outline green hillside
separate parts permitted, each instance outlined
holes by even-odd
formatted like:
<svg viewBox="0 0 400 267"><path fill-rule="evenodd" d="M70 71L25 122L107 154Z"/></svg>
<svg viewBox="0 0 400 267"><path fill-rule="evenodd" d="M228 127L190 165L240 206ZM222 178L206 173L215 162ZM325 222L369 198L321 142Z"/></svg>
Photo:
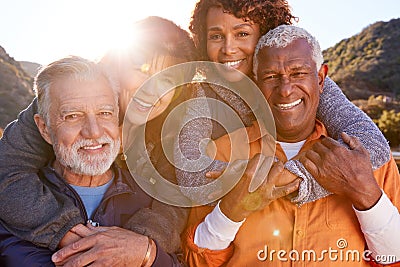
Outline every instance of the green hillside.
<svg viewBox="0 0 400 267"><path fill-rule="evenodd" d="M330 77L337 82L345 93L351 100L360 99L368 99L370 95L385 95L392 98L400 95L400 18L385 22L377 22L365 28L358 34L350 38L343 40L334 46L324 51L324 57L328 64Z"/></svg>

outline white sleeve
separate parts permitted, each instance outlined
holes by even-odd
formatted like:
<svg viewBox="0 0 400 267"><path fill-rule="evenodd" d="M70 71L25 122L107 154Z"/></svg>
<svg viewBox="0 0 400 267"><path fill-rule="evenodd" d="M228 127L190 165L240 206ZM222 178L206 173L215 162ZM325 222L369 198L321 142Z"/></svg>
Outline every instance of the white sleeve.
<svg viewBox="0 0 400 267"><path fill-rule="evenodd" d="M227 248L234 239L241 226L245 220L238 222L233 222L227 217L223 214L219 207L219 201L217 205L211 213L206 216L204 222L200 223L196 229L194 238L194 242L198 247L202 248L206 248L212 250L221 250Z"/></svg>
<svg viewBox="0 0 400 267"><path fill-rule="evenodd" d="M382 196L376 204L371 209L364 211L359 211L354 208L357 217L360 224L369 249L372 253L372 257L377 261L383 264L387 264L400 261L400 214L396 207L392 203L385 193L383 192Z"/></svg>

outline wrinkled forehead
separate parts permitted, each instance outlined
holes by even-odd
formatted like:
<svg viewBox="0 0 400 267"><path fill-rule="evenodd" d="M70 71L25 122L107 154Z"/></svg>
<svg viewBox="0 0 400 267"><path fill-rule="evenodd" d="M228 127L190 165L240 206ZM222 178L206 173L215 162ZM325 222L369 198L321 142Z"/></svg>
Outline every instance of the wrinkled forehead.
<svg viewBox="0 0 400 267"><path fill-rule="evenodd" d="M77 79L74 77L67 77L58 80L52 83L50 93L50 99L55 100L59 102L67 102L73 99L81 99L82 102L91 101L101 100L106 103L106 102L112 105L116 105L117 101L116 95L113 90L108 81L104 76L99 76L95 79Z"/></svg>

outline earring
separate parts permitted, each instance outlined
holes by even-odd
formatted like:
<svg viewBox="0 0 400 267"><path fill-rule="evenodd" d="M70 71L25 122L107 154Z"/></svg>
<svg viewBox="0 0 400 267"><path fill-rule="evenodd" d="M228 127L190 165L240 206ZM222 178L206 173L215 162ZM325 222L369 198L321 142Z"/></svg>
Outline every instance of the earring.
<svg viewBox="0 0 400 267"><path fill-rule="evenodd" d="M204 72L205 71L199 68L196 68L196 72L192 79L192 83L201 82L207 81L206 80L207 78Z"/></svg>

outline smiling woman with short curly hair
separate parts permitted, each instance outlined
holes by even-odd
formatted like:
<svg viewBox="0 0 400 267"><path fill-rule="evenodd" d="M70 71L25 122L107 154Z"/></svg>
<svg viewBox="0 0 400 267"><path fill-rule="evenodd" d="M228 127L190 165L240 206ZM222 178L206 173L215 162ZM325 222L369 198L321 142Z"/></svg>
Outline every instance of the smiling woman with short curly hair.
<svg viewBox="0 0 400 267"><path fill-rule="evenodd" d="M293 16L287 1L283 0L266 1L260 0L252 0L248 1L238 0L206 0L204 1L200 1L196 4L189 28L192 34L196 46L199 50L201 58L204 60L208 60L207 51L207 26L206 22L208 10L212 7L218 6L222 7L225 12L233 15L238 18L242 18L246 21L250 21L260 25L260 36L263 35L270 30L282 24L290 25L293 21L297 21L297 17Z"/></svg>

